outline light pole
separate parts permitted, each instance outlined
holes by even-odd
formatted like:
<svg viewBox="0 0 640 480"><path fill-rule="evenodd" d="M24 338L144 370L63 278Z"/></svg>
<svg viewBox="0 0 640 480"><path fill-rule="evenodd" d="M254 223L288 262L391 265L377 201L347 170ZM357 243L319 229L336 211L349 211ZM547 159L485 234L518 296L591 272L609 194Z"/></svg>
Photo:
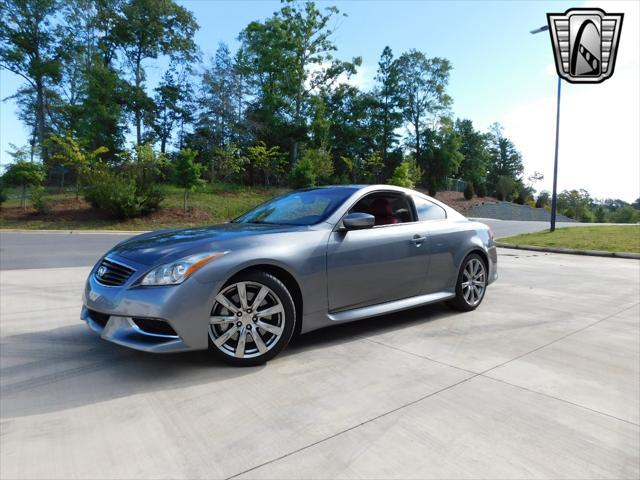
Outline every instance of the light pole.
<svg viewBox="0 0 640 480"><path fill-rule="evenodd" d="M552 196L551 215L550 230L551 232L555 231L557 204L557 184L558 162L559 131L560 111L561 85L561 79L558 75L557 92L557 101L556 124L555 147L553 182ZM536 34L549 30L548 24L537 29L530 31L531 34Z"/></svg>

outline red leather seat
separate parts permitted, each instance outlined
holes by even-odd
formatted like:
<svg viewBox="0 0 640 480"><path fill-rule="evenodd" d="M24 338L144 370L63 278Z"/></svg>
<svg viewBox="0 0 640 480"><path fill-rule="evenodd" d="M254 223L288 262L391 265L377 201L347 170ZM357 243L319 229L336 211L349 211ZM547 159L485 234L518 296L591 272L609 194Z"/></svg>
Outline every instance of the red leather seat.
<svg viewBox="0 0 640 480"><path fill-rule="evenodd" d="M378 198L372 202L371 207L370 205L371 211L375 218L375 225L381 225L394 224L399 223L398 219L393 215L393 211L390 203L388 199L384 198Z"/></svg>

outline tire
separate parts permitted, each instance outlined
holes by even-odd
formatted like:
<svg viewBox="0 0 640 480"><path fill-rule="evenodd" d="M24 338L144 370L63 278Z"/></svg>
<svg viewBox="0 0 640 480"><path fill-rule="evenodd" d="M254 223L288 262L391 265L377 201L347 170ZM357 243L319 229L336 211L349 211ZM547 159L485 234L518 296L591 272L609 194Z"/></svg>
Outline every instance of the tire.
<svg viewBox="0 0 640 480"><path fill-rule="evenodd" d="M473 253L467 256L462 263L456 282L455 298L447 301L447 305L456 310L463 311L471 311L476 309L481 303L486 292L488 274L486 263L480 255Z"/></svg>
<svg viewBox="0 0 640 480"><path fill-rule="evenodd" d="M282 282L274 276L263 271L251 270L242 273L231 279L218 293L211 311L210 323L208 327L209 349L213 356L222 361L235 366L250 366L261 365L273 358L287 346L295 330L296 316L295 305L290 293Z"/></svg>

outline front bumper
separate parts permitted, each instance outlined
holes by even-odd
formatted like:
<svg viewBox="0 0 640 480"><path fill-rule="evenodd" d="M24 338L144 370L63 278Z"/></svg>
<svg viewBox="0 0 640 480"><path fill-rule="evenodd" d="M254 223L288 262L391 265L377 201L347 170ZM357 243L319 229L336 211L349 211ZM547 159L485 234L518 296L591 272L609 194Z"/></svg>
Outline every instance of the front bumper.
<svg viewBox="0 0 640 480"><path fill-rule="evenodd" d="M135 269L135 273L121 286L106 286L96 281L93 268L88 277L83 294L83 303L81 317L93 331L99 334L103 339L131 348L147 352L162 353L208 349L208 327L210 312L215 296L221 285L217 282L203 283L191 276L181 285L145 287L136 286L136 282L150 267L136 264L127 259L125 263ZM167 327L159 330L145 328L149 322L156 322Z"/></svg>
<svg viewBox="0 0 640 480"><path fill-rule="evenodd" d="M184 343L177 333L175 335L167 334L160 334L147 331L142 328L135 322L134 317L129 317L114 315L100 314L99 312L93 311L84 306L82 307L81 318L87 323L91 330L99 334L101 338L123 346L143 351L157 353L177 352L190 350L189 346ZM102 319L106 317L106 322Z"/></svg>

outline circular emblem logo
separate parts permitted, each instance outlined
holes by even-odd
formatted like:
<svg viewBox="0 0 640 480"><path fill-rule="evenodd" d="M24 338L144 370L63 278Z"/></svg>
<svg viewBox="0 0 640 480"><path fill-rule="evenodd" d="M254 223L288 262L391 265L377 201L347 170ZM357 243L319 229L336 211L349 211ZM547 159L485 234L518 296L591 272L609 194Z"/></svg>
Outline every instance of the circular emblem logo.
<svg viewBox="0 0 640 480"><path fill-rule="evenodd" d="M101 277L107 272L107 268L104 266L100 266L98 270L97 269L97 274L100 278Z"/></svg>

